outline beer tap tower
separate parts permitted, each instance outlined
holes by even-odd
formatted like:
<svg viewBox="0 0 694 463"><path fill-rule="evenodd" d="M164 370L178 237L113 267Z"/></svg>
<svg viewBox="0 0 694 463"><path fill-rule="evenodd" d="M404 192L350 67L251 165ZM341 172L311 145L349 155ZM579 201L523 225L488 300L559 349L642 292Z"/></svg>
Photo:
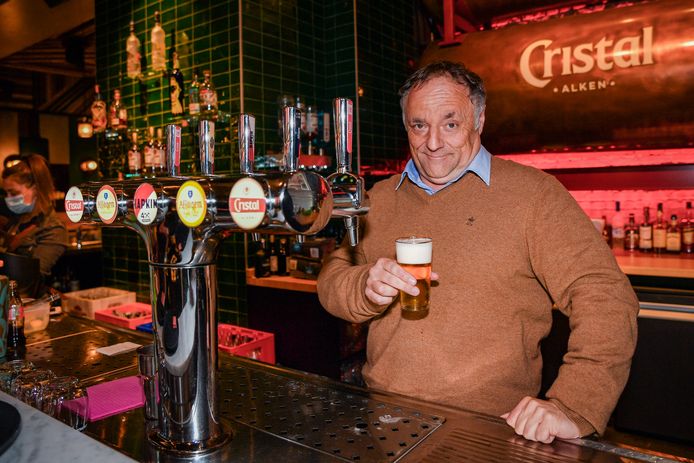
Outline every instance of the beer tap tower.
<svg viewBox="0 0 694 463"><path fill-rule="evenodd" d="M214 175L214 121L203 120L199 122L200 158L202 175L189 177L179 176L181 128L174 125L167 126L167 176L135 178L122 181L91 182L70 188L65 199L66 214L74 222L94 222L109 226L122 226L135 231L145 243L149 260L159 398L159 419L156 427L148 436L151 442L162 451L183 455L209 452L225 444L232 436L223 429L219 417L216 383L217 347L216 291L217 287L216 261L222 240L231 233L260 230L311 235L321 230L332 216L343 217L354 227L357 216L366 213L362 180L348 172L351 147L351 101L345 99L336 99L336 107L345 111L335 115L336 132L340 133L338 145L338 173L326 179L316 173L298 170L300 114L296 107L284 107L284 171L258 174L252 172L254 154L255 120L251 114L241 114L239 121L240 175L222 176ZM350 231L350 240L355 245L356 231ZM338 204L333 204L333 197L339 198Z"/></svg>

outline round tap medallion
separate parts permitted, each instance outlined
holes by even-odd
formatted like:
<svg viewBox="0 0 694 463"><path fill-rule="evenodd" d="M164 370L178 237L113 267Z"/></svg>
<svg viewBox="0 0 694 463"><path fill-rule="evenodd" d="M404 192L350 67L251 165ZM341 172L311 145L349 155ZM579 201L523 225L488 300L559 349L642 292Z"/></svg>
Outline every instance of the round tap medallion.
<svg viewBox="0 0 694 463"><path fill-rule="evenodd" d="M82 219L84 211L84 203L83 196L79 188L72 186L67 192L65 198L65 209L67 217L74 223L78 223Z"/></svg>
<svg viewBox="0 0 694 463"><path fill-rule="evenodd" d="M157 196L152 185L148 183L143 183L136 189L133 201L133 206L137 221L144 225L148 225L154 222L157 216Z"/></svg>
<svg viewBox="0 0 694 463"><path fill-rule="evenodd" d="M202 186L197 182L192 180L188 180L180 187L176 197L176 205L177 213L181 221L188 227L195 227L201 224L205 217L207 211L206 196Z"/></svg>
<svg viewBox="0 0 694 463"><path fill-rule="evenodd" d="M112 224L115 220L118 212L116 194L112 187L108 185L103 185L97 193L96 204L97 214L104 224Z"/></svg>
<svg viewBox="0 0 694 463"><path fill-rule="evenodd" d="M234 221L240 228L248 230L254 229L260 225L265 218L266 206L266 200L264 191L262 185L254 179L250 178L242 178L235 183L231 190L229 197L229 211Z"/></svg>

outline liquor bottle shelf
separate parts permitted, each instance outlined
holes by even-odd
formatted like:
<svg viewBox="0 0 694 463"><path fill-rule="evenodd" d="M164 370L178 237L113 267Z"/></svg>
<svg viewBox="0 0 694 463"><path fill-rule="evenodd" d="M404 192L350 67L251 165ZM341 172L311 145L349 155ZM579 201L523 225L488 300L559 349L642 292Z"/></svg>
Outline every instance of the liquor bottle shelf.
<svg viewBox="0 0 694 463"><path fill-rule="evenodd" d="M253 269L246 269L246 281L248 285L262 287L298 291L313 293L317 293L317 282L313 280L302 279L289 276L275 276L259 278L255 277Z"/></svg>
<svg viewBox="0 0 694 463"><path fill-rule="evenodd" d="M613 250L617 262L623 272L628 275L683 278L694 278L694 256L645 254L637 252L632 253L621 250Z"/></svg>

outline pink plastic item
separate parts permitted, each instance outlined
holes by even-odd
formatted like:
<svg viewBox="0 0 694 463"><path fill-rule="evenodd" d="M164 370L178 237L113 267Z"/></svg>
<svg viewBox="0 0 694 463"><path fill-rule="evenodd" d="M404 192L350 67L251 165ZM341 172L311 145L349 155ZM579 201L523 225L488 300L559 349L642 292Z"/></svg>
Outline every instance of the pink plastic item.
<svg viewBox="0 0 694 463"><path fill-rule="evenodd" d="M88 387L87 391L89 403L89 409L90 421L95 421L120 413L133 409L138 408L144 405L144 393L138 376L131 376Z"/></svg>
<svg viewBox="0 0 694 463"><path fill-rule="evenodd" d="M134 303L105 308L95 311L94 316L95 319L116 325L125 328L134 329L138 326L152 321L152 312L150 304L134 302ZM121 314L136 313L138 312L143 315L135 318L126 318Z"/></svg>
<svg viewBox="0 0 694 463"><path fill-rule="evenodd" d="M218 349L239 356L255 359L266 363L275 364L275 349L274 334L266 332L240 327L233 325L220 323L218 326Z"/></svg>

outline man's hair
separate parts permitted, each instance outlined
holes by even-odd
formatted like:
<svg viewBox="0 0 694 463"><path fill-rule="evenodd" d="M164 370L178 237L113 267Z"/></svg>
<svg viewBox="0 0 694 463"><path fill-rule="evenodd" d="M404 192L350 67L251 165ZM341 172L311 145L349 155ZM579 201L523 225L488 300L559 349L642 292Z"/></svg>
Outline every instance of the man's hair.
<svg viewBox="0 0 694 463"><path fill-rule="evenodd" d="M447 77L459 84L465 86L468 90L470 99L474 107L475 123L475 128L479 129L480 116L484 109L486 104L486 92L484 84L481 78L475 73L466 68L464 64L447 61L435 61L419 69L408 78L399 90L401 108L404 122L405 116L404 112L406 100L411 90L419 87L430 80L439 77Z"/></svg>

